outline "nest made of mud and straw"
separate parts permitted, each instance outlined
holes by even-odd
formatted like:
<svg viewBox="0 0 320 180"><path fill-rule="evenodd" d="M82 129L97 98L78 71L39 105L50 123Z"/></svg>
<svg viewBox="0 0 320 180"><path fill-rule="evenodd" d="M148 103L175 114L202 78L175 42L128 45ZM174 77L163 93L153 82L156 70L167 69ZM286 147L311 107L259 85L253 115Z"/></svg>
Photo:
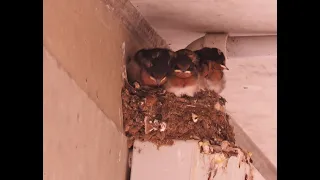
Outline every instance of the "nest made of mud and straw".
<svg viewBox="0 0 320 180"><path fill-rule="evenodd" d="M226 102L224 98L223 98L213 91L202 91L198 93L193 97L176 97L174 94L166 92L162 89L151 90L143 92L127 86L122 89L122 96L123 116L125 132L128 139L128 148L132 147L134 140L149 141L155 143L158 147L162 145L172 145L175 140L189 140L193 139L198 140L208 140L213 144L218 144L224 140L235 143L233 128L229 123L230 116L223 110L219 110L216 108L218 102L223 108ZM150 130L150 127L145 126L153 126L155 123L167 126L160 126ZM149 127L148 131L145 130Z"/></svg>

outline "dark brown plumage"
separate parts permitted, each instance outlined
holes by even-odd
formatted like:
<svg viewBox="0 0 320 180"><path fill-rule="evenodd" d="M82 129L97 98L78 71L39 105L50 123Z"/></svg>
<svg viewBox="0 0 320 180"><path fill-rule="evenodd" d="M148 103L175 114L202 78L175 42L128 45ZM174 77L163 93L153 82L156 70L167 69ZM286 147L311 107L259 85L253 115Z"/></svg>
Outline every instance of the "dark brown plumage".
<svg viewBox="0 0 320 180"><path fill-rule="evenodd" d="M216 48L210 48L206 47L199 50L194 51L197 55L200 61L199 63L202 64L207 64L208 61L215 61L217 63L222 65L226 67L225 69L228 69L225 62L226 58L224 54L220 49Z"/></svg>
<svg viewBox="0 0 320 180"><path fill-rule="evenodd" d="M216 48L203 48L194 52L198 55L198 56L200 60L199 64L200 78L200 88L203 89L213 90L217 93L221 93L224 89L226 85L226 81L223 70L228 69L226 70L230 70L226 67L225 59L226 60L225 56L223 52Z"/></svg>
<svg viewBox="0 0 320 180"><path fill-rule="evenodd" d="M172 72L171 65L172 59L176 56L174 52L168 49L162 48L155 48L151 49L142 49L137 52L132 60L127 64L127 68L128 80L130 84L139 83L140 86L154 87L158 87L163 85L167 80L167 76Z"/></svg>

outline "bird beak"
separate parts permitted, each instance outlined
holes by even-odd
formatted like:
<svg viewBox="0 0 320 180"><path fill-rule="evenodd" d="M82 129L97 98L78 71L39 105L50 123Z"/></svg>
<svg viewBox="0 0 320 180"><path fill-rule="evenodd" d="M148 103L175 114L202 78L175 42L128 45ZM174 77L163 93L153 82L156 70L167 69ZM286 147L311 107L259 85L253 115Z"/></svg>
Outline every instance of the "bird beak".
<svg viewBox="0 0 320 180"><path fill-rule="evenodd" d="M161 79L160 82L160 83L164 83L162 82L166 81L167 77L165 77Z"/></svg>
<svg viewBox="0 0 320 180"><path fill-rule="evenodd" d="M221 65L222 68L228 70L230 69L224 65Z"/></svg>

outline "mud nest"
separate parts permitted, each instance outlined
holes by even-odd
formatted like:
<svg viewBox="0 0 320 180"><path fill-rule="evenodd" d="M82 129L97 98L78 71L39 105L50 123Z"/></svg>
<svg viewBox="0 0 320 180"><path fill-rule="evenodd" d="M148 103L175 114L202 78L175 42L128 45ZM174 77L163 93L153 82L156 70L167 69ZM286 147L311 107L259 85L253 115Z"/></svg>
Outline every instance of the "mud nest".
<svg viewBox="0 0 320 180"><path fill-rule="evenodd" d="M193 97L176 97L174 94L165 92L165 90L161 89L142 91L135 89L126 85L122 90L122 100L124 124L125 133L128 138L128 148L132 147L134 140L149 141L155 143L158 147L162 145L172 145L175 140L206 140L213 144L219 144L223 141L227 141L231 143L235 143L233 128L229 123L230 116L225 112L224 107L226 100L213 91L202 91L198 93Z"/></svg>

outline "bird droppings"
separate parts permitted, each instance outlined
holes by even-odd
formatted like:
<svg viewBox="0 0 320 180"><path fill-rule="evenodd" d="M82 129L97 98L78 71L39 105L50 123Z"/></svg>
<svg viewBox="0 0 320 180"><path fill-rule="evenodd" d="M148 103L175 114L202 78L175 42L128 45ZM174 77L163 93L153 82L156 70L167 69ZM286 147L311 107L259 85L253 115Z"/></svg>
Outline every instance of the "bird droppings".
<svg viewBox="0 0 320 180"><path fill-rule="evenodd" d="M239 169L243 164L245 167L245 177L249 180L253 180L254 168L252 158L251 160L252 153L246 151L239 147L234 144L227 141L222 141L219 143L211 143L207 140L203 140L198 143L200 148L200 152L204 154L210 155L210 166L208 174L208 179L211 180L216 176L218 170L223 169L221 170L226 170L226 168L228 164L228 160L229 160L231 156L237 157L239 165L238 164Z"/></svg>
<svg viewBox="0 0 320 180"><path fill-rule="evenodd" d="M166 123L165 122L161 122L160 125L161 129L160 127L160 132L162 132L166 130Z"/></svg>
<svg viewBox="0 0 320 180"><path fill-rule="evenodd" d="M222 106L220 102L217 102L214 106L214 107L217 111L221 111L225 112L225 109L223 105Z"/></svg>
<svg viewBox="0 0 320 180"><path fill-rule="evenodd" d="M221 103L221 106L224 106L225 100L216 93L212 91L201 91L196 93L194 97L189 97L185 96L181 97L177 97L172 93L166 92L159 88L143 92L143 89L135 89L126 82L126 86L122 90L122 97L124 128L128 141L129 148L132 147L134 140L147 141L153 142L159 147L163 145L172 145L175 140L202 140L206 139L211 143L217 144L225 140L232 144L235 143L233 128L229 123L230 116L224 112L216 109L214 107L217 103Z"/></svg>
<svg viewBox="0 0 320 180"><path fill-rule="evenodd" d="M194 123L195 121L195 124L198 120L198 116L196 114L192 113L191 116L192 114L192 119Z"/></svg>

